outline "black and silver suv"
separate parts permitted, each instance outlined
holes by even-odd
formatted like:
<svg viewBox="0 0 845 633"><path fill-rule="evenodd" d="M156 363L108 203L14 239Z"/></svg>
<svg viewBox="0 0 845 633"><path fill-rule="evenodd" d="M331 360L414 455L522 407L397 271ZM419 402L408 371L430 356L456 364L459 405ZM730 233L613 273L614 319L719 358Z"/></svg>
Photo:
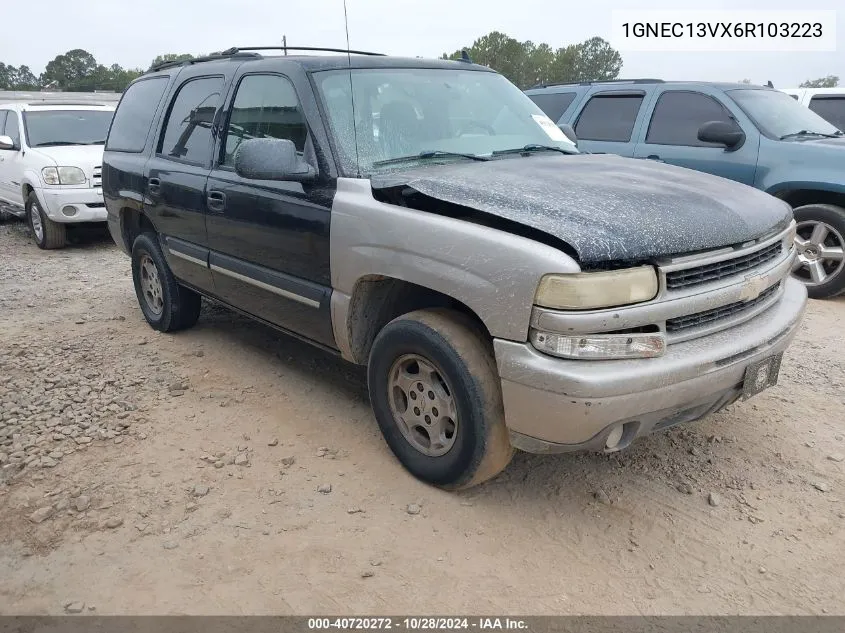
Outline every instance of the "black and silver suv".
<svg viewBox="0 0 845 633"><path fill-rule="evenodd" d="M367 368L372 407L387 443L411 474L449 490L474 485L502 471L516 448L532 452L624 449L639 435L699 418L776 383L782 355L795 333L806 303L806 288L788 275L793 264L795 224L788 204L744 185L686 169L607 155L584 155L531 100L499 74L473 63L394 58L368 54L263 56L253 50L235 49L200 60L156 67L129 86L119 105L105 147L103 186L112 237L131 256L133 279L143 316L155 329L174 332L198 321L202 294Z"/></svg>

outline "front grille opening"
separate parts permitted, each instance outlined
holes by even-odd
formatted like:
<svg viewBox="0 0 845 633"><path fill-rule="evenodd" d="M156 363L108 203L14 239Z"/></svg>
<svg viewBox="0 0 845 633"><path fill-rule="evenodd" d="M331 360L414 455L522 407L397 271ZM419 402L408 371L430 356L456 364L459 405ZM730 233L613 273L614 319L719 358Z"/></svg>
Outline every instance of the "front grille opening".
<svg viewBox="0 0 845 633"><path fill-rule="evenodd" d="M673 289L683 288L721 279L741 273L778 257L782 252L783 246L780 240L760 250L737 258L671 272L666 274L667 289Z"/></svg>
<svg viewBox="0 0 845 633"><path fill-rule="evenodd" d="M774 294L780 289L780 284L776 284L759 294L757 298L742 302L737 302L714 309L666 320L666 332L675 332L700 326L732 316L761 304Z"/></svg>
<svg viewBox="0 0 845 633"><path fill-rule="evenodd" d="M647 334L658 333L662 330L656 325L652 324L642 326L610 331L605 332L601 332L601 334Z"/></svg>

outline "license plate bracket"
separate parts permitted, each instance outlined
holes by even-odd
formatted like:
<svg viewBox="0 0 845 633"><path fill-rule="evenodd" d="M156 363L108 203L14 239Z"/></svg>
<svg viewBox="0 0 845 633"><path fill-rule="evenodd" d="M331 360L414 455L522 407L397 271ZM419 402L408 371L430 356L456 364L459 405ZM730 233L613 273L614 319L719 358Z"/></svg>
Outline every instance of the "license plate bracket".
<svg viewBox="0 0 845 633"><path fill-rule="evenodd" d="M743 388L742 399L746 400L777 384L783 353L765 358L747 367L743 383Z"/></svg>

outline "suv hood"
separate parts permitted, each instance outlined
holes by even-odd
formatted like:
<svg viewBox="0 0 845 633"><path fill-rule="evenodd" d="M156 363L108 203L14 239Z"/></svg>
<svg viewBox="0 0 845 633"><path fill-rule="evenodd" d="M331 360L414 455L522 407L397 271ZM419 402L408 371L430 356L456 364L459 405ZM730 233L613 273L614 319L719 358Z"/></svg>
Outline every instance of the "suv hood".
<svg viewBox="0 0 845 633"><path fill-rule="evenodd" d="M786 203L753 188L723 178L647 160L628 159L612 155L536 155L497 160L422 167L371 176L372 189L410 188L423 196L515 222L568 243L584 264L642 260L728 246L756 239L788 225L793 213Z"/></svg>

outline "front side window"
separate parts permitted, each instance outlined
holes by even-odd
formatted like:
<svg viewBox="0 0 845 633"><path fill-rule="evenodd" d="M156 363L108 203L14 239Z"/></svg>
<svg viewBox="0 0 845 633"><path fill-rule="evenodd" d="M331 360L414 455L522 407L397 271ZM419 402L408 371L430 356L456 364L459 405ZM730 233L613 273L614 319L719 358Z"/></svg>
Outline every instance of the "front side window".
<svg viewBox="0 0 845 633"><path fill-rule="evenodd" d="M799 104L788 95L780 91L759 89L737 89L726 92L751 119L764 134L775 139L809 134L838 135L838 130L813 111Z"/></svg>
<svg viewBox="0 0 845 633"><path fill-rule="evenodd" d="M70 145L104 145L114 112L107 110L32 110L23 113L27 143L31 148ZM15 117L13 124L17 134L17 121ZM7 121L7 135L9 129L11 121Z"/></svg>
<svg viewBox="0 0 845 633"><path fill-rule="evenodd" d="M496 153L532 146L546 145L577 154L574 145L522 91L498 73L458 69L406 68L318 71L313 75L328 116L330 132L344 171L365 173L389 167L388 163L404 158L413 159L423 153L455 153L488 158ZM468 159L454 156L450 160Z"/></svg>
<svg viewBox="0 0 845 633"><path fill-rule="evenodd" d="M232 165L237 148L243 140L258 138L286 139L293 142L298 152L304 152L307 135L307 126L296 93L290 81L282 77L273 75L248 75L242 79L236 93L228 123L221 164Z"/></svg>
<svg viewBox="0 0 845 633"><path fill-rule="evenodd" d="M732 123L732 118L726 109L712 97L701 93L690 92L668 91L660 96L654 109L645 142L650 144L713 147L712 143L706 143L698 140L698 129L707 122L717 121Z"/></svg>
<svg viewBox="0 0 845 633"><path fill-rule="evenodd" d="M599 141L630 142L637 116L643 100L643 95L596 95L590 99L582 111L576 124L575 131L579 139Z"/></svg>
<svg viewBox="0 0 845 633"><path fill-rule="evenodd" d="M841 131L845 131L845 95L838 95L836 96L814 96L809 103L809 108Z"/></svg>
<svg viewBox="0 0 845 633"><path fill-rule="evenodd" d="M215 114L219 105L224 80L218 76L190 80L181 86L172 103L158 149L159 153L166 157L179 159L196 164L207 164L210 157L212 136L211 129Z"/></svg>
<svg viewBox="0 0 845 633"><path fill-rule="evenodd" d="M144 149L151 125L160 101L168 84L168 77L160 76L139 81L129 86L119 105L110 129L106 149L109 150L131 152L140 152Z"/></svg>

